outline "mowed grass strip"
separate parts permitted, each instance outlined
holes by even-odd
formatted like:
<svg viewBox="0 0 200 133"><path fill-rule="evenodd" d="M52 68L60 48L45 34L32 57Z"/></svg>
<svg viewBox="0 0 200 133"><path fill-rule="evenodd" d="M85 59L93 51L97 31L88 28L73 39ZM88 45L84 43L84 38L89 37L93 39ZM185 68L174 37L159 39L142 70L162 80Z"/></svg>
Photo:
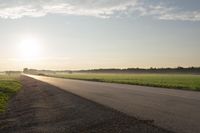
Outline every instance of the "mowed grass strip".
<svg viewBox="0 0 200 133"><path fill-rule="evenodd" d="M135 85L149 86L156 87L172 88L179 89L184 89L189 90L200 91L200 75L179 74L98 74L84 73L78 74L80 73L75 73L73 74L62 74L50 75L52 76L65 78L72 79L86 80L93 81L105 82L116 83L128 84Z"/></svg>
<svg viewBox="0 0 200 133"><path fill-rule="evenodd" d="M19 74L18 76L16 75L12 76L4 75L0 75L0 113L4 112L6 109L7 104L9 99L20 90L21 86L20 82L18 80Z"/></svg>

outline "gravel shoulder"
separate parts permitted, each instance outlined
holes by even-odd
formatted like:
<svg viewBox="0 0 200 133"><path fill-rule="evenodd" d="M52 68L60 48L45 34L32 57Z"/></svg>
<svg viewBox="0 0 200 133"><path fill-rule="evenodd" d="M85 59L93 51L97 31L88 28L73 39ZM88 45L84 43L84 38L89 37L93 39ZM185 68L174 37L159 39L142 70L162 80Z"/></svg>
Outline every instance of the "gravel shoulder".
<svg viewBox="0 0 200 133"><path fill-rule="evenodd" d="M128 116L122 113L107 107L101 105L78 96L43 82L22 75L21 80L23 86L21 91L14 97L9 101L8 109L5 113L0 115L0 132L3 133L69 133L110 133L171 133L171 132L155 126L151 121L139 120L133 117Z"/></svg>

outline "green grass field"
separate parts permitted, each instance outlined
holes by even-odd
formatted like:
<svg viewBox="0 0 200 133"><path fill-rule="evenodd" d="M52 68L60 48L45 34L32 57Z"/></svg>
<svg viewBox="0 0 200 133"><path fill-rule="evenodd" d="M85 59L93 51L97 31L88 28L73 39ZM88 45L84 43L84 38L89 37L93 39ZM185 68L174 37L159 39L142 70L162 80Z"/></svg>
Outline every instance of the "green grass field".
<svg viewBox="0 0 200 133"><path fill-rule="evenodd" d="M6 75L0 75L0 113L5 111L6 110L6 106L9 99L20 90L21 86L20 82L18 81L19 75L14 75L10 76Z"/></svg>
<svg viewBox="0 0 200 133"><path fill-rule="evenodd" d="M75 73L73 74L60 74L52 75L50 76L72 79L86 80L93 81L105 82L116 83L129 84L136 85L149 86L160 87L169 88L184 89L189 90L200 91L200 75L196 75L170 74L91 74L83 73L81 74Z"/></svg>

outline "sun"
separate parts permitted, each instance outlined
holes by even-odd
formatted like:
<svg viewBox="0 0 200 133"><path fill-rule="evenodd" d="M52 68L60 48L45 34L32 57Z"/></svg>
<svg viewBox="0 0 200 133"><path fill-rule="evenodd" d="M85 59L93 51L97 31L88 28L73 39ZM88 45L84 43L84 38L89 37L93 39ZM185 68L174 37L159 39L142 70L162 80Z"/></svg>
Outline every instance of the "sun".
<svg viewBox="0 0 200 133"><path fill-rule="evenodd" d="M19 44L19 51L22 59L25 60L30 61L28 60L33 60L39 58L41 50L40 42L35 38L33 37L27 37L23 38Z"/></svg>

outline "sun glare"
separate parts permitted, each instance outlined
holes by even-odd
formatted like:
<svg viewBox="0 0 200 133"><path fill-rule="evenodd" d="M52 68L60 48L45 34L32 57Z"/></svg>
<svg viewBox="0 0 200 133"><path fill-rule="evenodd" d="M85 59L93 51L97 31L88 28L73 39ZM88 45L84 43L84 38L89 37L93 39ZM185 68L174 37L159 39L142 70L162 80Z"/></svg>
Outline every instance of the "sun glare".
<svg viewBox="0 0 200 133"><path fill-rule="evenodd" d="M38 40L32 37L27 37L23 39L22 40L19 45L20 52L21 58L24 60L28 60L26 61L36 59L39 57L41 50L40 44Z"/></svg>

